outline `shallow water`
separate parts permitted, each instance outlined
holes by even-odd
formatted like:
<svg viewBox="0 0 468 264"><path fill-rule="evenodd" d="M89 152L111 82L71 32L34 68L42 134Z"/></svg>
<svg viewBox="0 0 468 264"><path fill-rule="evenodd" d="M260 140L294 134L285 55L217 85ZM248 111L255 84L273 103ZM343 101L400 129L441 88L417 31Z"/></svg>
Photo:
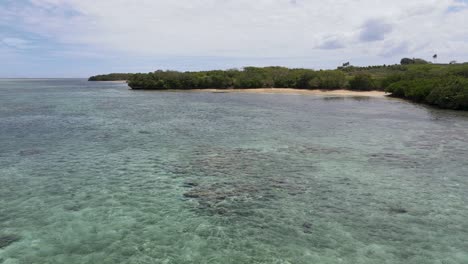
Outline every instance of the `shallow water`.
<svg viewBox="0 0 468 264"><path fill-rule="evenodd" d="M123 83L89 83L84 80L0 80L0 246L0 263L244 263L400 263L443 264L468 263L468 113L443 111L398 100L382 98L351 98L266 94L156 92L130 91Z"/></svg>

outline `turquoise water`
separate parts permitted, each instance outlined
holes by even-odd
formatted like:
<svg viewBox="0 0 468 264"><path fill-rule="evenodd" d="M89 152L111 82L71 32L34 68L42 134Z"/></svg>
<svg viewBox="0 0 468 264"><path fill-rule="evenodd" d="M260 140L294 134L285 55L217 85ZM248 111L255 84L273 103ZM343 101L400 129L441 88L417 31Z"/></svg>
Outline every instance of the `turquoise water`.
<svg viewBox="0 0 468 264"><path fill-rule="evenodd" d="M0 80L0 264L45 263L299 263L400 263L443 264L468 263L468 113L443 111L398 100L382 98L352 98L267 94L244 94L130 91L123 83L89 83L84 80Z"/></svg>

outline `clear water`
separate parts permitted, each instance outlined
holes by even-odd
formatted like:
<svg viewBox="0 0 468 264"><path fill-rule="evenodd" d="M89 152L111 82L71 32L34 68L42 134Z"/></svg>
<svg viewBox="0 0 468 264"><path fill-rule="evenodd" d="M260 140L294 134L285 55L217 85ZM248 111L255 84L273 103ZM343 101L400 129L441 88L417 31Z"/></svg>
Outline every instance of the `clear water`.
<svg viewBox="0 0 468 264"><path fill-rule="evenodd" d="M123 83L89 83L84 80L0 80L0 246L0 264L33 263L323 263L382 263L443 264L468 263L468 113L443 111L392 99L323 97L313 96L130 91ZM9 236L20 240L5 242Z"/></svg>

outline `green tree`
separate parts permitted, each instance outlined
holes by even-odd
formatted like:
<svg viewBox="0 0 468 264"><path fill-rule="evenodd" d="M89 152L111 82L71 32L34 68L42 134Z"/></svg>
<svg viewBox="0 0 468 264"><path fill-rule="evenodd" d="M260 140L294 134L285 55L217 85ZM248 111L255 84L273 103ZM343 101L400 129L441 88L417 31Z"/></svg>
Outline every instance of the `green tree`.
<svg viewBox="0 0 468 264"><path fill-rule="evenodd" d="M371 91L376 89L376 83L373 79L371 75L366 73L359 73L349 82L349 86L351 90Z"/></svg>

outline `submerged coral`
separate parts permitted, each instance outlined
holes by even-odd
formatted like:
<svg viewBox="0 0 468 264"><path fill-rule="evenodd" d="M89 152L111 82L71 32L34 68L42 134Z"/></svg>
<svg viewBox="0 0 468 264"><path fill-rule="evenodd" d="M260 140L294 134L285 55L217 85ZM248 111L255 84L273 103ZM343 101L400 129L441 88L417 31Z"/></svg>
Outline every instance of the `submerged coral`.
<svg viewBox="0 0 468 264"><path fill-rule="evenodd" d="M13 234L6 234L4 235L0 235L0 249L3 248L4 248L20 240L21 238L20 236Z"/></svg>

